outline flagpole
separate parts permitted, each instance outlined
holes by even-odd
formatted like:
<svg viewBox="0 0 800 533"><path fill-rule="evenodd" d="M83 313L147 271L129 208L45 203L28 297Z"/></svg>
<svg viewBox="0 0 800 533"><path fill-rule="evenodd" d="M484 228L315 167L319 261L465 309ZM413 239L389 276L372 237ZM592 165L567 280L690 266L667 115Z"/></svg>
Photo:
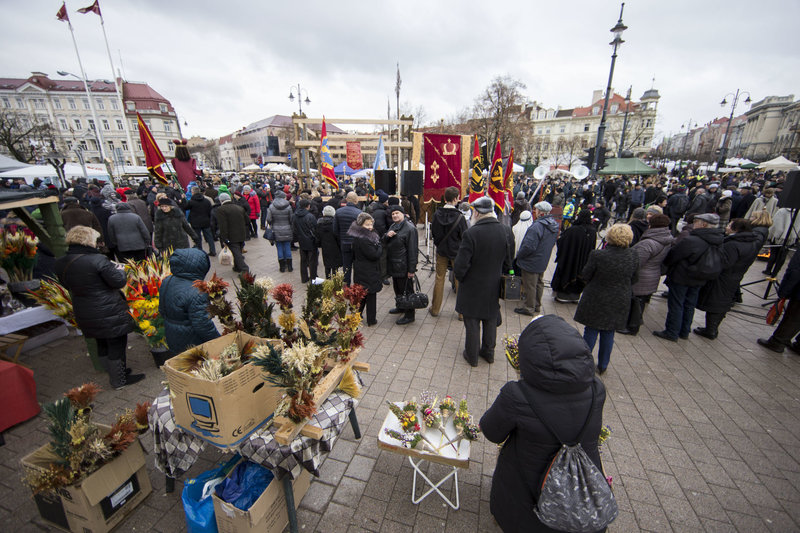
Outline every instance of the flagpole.
<svg viewBox="0 0 800 533"><path fill-rule="evenodd" d="M101 131L92 96L88 83L84 68L80 57L76 39L74 35L74 31L70 21L67 19L68 25L78 61L81 74L90 108L94 121L94 132L99 145L99 149L102 161L105 165L106 154ZM112 184L113 184L113 176L110 176Z"/></svg>
<svg viewBox="0 0 800 533"><path fill-rule="evenodd" d="M104 37L106 47L112 73L116 94L120 108L120 110L123 120L124 132L125 130L132 165L136 165L136 157L128 120L125 114L125 108L122 95L122 78L117 82L118 77L115 72L111 53L104 24L104 20L102 14L100 13L101 26ZM123 160L123 172L124 170L124 158Z"/></svg>

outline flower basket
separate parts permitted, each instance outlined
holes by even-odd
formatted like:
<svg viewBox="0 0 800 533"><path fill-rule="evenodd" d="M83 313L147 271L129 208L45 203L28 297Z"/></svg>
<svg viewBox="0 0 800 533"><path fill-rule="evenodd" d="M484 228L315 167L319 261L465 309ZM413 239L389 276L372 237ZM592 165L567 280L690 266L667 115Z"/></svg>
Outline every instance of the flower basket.
<svg viewBox="0 0 800 533"><path fill-rule="evenodd" d="M5 228L0 228L0 265L7 273L11 282L31 280L34 267L36 263L36 256L39 240L28 228L12 225Z"/></svg>

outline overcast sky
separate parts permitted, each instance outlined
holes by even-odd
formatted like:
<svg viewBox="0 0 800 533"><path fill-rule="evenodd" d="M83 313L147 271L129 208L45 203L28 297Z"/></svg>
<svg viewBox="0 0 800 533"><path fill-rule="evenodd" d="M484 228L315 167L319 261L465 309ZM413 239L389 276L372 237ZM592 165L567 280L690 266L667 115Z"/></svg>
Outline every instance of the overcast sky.
<svg viewBox="0 0 800 533"><path fill-rule="evenodd" d="M303 110L313 117L385 118L390 98L394 115L396 63L401 64L401 105L424 106L428 123L451 116L471 104L494 77L507 74L525 83L527 97L550 107L589 106L592 90L605 88L610 64L610 29L618 21L620 3L606 0L489 2L468 0L338 1L278 1L100 0L116 69L122 67L126 80L146 82L172 102L184 126L184 136L218 137L273 114L290 115L298 106L287 99L291 85L300 84L313 103ZM690 118L700 124L731 112L718 106L724 95L739 88L749 91L754 101L769 95L800 94L800 48L797 37L800 3L796 0L674 0L670 1L636 0L626 2L623 20L627 27L614 74L615 91L623 94L630 84L636 99L653 85L661 93L656 136L677 132ZM66 24L55 19L60 0L0 0L2 48L0 77L28 77L31 71L42 71L57 79L56 70L80 71ZM76 13L93 0L66 1L87 76L102 79L112 76L97 15ZM747 110L740 104L736 115Z"/></svg>

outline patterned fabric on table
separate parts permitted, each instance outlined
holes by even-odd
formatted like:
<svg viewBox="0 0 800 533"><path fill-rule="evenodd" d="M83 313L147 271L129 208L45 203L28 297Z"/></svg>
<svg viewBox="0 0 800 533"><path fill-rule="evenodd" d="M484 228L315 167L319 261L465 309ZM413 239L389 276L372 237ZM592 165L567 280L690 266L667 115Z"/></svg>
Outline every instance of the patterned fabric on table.
<svg viewBox="0 0 800 533"><path fill-rule="evenodd" d="M281 479L287 473L295 480L304 469L319 477L319 468L327 457L348 420L348 415L357 405L359 401L336 389L325 401L309 423L323 429L323 437L319 441L299 435L287 446L282 446L273 439L278 428L272 426L256 431L238 445L226 450L242 456L271 470ZM178 477L192 466L207 442L192 434L186 433L175 425L168 389L164 389L154 401L149 412L149 422L154 438L155 467L170 477Z"/></svg>

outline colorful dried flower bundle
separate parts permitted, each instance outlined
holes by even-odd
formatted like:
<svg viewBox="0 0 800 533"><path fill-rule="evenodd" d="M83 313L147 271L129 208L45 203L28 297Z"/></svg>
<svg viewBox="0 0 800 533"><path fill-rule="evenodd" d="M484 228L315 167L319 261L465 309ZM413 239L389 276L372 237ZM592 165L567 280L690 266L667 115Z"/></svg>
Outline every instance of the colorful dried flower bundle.
<svg viewBox="0 0 800 533"><path fill-rule="evenodd" d="M455 402L452 397L448 395L440 402L439 407L440 410L444 419L450 418L448 417L455 412L456 408Z"/></svg>
<svg viewBox="0 0 800 533"><path fill-rule="evenodd" d="M256 349L256 340L249 340L240 348L235 341L224 348L220 354L211 354L201 346L194 347L173 358L171 364L174 369L210 381L217 381L237 370L250 361Z"/></svg>
<svg viewBox="0 0 800 533"><path fill-rule="evenodd" d="M48 426L51 437L50 449L58 457L56 461L42 468L27 467L25 479L35 494L55 490L75 483L89 475L120 454L136 440L137 435L147 429L147 413L150 407L149 403L137 404L135 411L129 410L118 416L110 430L104 433L98 426L91 422L91 405L100 389L94 383L88 383L66 392L65 397L43 406L43 410L49 421Z"/></svg>
<svg viewBox="0 0 800 533"><path fill-rule="evenodd" d="M197 280L193 283L193 287L209 296L209 304L207 308L209 315L213 318L218 318L223 327L223 334L231 333L237 330L241 329L241 325L235 320L232 307L225 297L227 293L227 288L229 284L223 280L214 272L208 281Z"/></svg>
<svg viewBox="0 0 800 533"><path fill-rule="evenodd" d="M39 240L28 228L23 226L10 225L0 229L0 265L7 272L10 282L32 280L33 269L36 263L36 256Z"/></svg>
<svg viewBox="0 0 800 533"><path fill-rule="evenodd" d="M68 290L57 281L51 278L46 277L41 280L40 286L38 290L29 291L30 296L39 304L52 311L55 315L64 320L71 326L77 328L71 296Z"/></svg>
<svg viewBox="0 0 800 533"><path fill-rule="evenodd" d="M127 260L125 267L128 281L124 291L129 308L129 312L136 324L139 333L144 336L151 348L157 348L166 347L164 321L159 312L159 296L161 281L171 274L168 254L162 254L161 258L152 256L142 261Z"/></svg>
<svg viewBox="0 0 800 533"><path fill-rule="evenodd" d="M508 335L504 337L503 342L507 359L509 363L515 370L519 371L519 362L518 335L510 336Z"/></svg>

